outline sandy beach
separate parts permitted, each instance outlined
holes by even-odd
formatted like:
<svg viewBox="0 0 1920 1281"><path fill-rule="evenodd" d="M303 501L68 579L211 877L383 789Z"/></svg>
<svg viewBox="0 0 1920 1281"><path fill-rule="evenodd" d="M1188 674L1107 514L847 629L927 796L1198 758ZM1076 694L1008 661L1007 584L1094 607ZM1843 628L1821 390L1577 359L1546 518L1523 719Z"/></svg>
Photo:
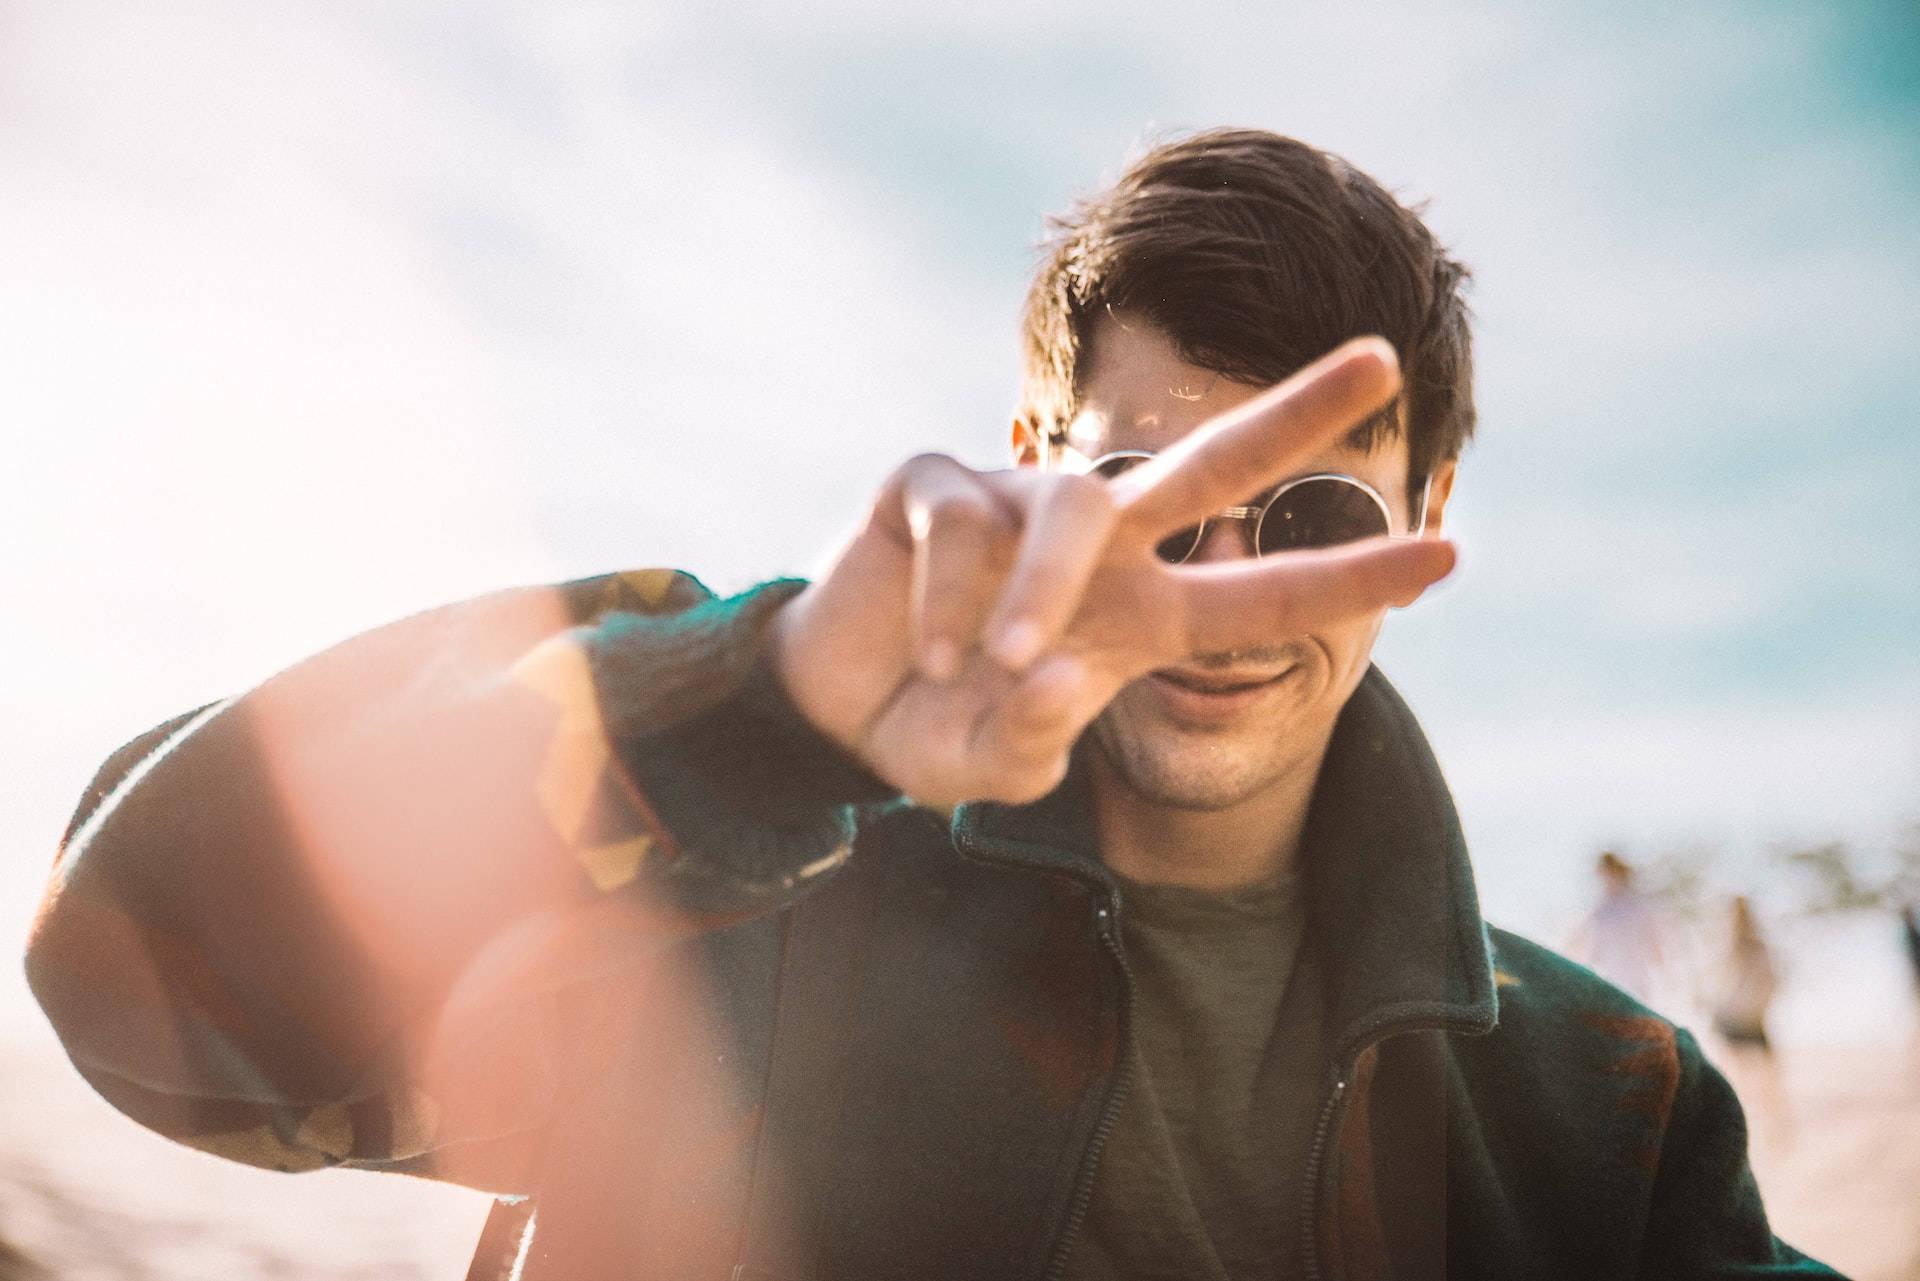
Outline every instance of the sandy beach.
<svg viewBox="0 0 1920 1281"><path fill-rule="evenodd" d="M313 1278L317 1281L460 1281L490 1202L478 1193L407 1178L341 1170L286 1176L213 1158L165 1140L124 1119L93 1093L52 1044L0 1046L0 1234L59 1281L187 1281Z"/></svg>
<svg viewBox="0 0 1920 1281"><path fill-rule="evenodd" d="M410 1179L342 1171L286 1176L230 1164L169 1143L125 1121L91 1093L52 1045L0 1047L0 1233L62 1281L202 1281L206 1278L313 1278L319 1281L459 1281L489 1203L478 1194ZM1780 1100L1749 1099L1755 1121L1754 1164L1780 1236L1860 1281L1920 1281L1920 1062L1901 1047L1783 1050Z"/></svg>
<svg viewBox="0 0 1920 1281"><path fill-rule="evenodd" d="M1770 1113L1764 1091L1749 1090L1743 1098L1754 1121L1750 1155L1778 1236L1859 1281L1920 1281L1920 1047L1892 1046L1782 1050L1779 1057L1787 1117Z"/></svg>

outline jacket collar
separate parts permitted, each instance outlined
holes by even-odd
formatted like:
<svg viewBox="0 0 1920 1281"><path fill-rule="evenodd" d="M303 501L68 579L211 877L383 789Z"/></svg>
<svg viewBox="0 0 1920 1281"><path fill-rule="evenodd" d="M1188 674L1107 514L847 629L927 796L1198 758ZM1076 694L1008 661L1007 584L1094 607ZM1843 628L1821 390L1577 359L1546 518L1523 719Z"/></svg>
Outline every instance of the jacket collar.
<svg viewBox="0 0 1920 1281"><path fill-rule="evenodd" d="M1308 860L1309 928L1318 945L1328 989L1329 1028L1342 1063L1392 1032L1428 1026L1475 1034L1491 1031L1497 1017L1497 999L1488 938L1457 813L1428 743L1405 703L1377 668L1370 669L1338 718L1311 802L1302 845ZM969 803L955 812L955 842L967 854L1070 874L1095 883L1116 903L1119 891L1099 856L1084 769L1075 768L1056 791L1029 806Z"/></svg>

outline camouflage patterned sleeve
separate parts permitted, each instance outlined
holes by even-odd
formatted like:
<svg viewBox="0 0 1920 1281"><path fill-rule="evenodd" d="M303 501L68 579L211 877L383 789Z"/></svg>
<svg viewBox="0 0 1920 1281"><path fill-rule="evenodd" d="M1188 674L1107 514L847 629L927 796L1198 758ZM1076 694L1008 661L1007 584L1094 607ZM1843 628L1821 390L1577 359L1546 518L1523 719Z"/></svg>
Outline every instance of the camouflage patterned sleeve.
<svg viewBox="0 0 1920 1281"><path fill-rule="evenodd" d="M494 595L428 612L342 643L231 700L168 723L114 755L89 788L63 844L29 944L28 979L80 1071L114 1105L163 1134L221 1155L285 1171L339 1165L405 1169L496 1191L519 1191L536 1157L542 1125L597 1076L645 1007L597 980L648 963L691 934L791 903L846 859L854 806L889 790L810 729L779 691L761 652L766 622L800 584L781 581L720 601L683 573L644 571Z"/></svg>

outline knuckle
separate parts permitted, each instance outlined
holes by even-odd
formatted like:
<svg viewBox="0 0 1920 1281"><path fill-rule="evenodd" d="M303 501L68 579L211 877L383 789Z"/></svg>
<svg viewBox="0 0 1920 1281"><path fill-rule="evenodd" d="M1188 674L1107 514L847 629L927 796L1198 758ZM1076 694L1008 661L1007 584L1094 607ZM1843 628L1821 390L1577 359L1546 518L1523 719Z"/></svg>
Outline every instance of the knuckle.
<svg viewBox="0 0 1920 1281"><path fill-rule="evenodd" d="M947 491L928 500L923 506L925 522L933 531L972 534L990 529L994 523L992 510L979 494L957 491Z"/></svg>
<svg viewBox="0 0 1920 1281"><path fill-rule="evenodd" d="M938 452L927 452L911 456L896 469L895 475L904 478L924 477L949 471L955 468L965 468L952 457Z"/></svg>
<svg viewBox="0 0 1920 1281"><path fill-rule="evenodd" d="M1068 475L1060 477L1060 483L1056 486L1052 500L1070 509L1078 519L1107 521L1112 519L1118 512L1118 503L1114 489L1106 482L1097 477L1082 475Z"/></svg>
<svg viewBox="0 0 1920 1281"><path fill-rule="evenodd" d="M962 476L971 476L964 466L948 456L935 453L923 453L910 458L895 469L885 487L886 492L897 493L905 505L912 508L951 490Z"/></svg>

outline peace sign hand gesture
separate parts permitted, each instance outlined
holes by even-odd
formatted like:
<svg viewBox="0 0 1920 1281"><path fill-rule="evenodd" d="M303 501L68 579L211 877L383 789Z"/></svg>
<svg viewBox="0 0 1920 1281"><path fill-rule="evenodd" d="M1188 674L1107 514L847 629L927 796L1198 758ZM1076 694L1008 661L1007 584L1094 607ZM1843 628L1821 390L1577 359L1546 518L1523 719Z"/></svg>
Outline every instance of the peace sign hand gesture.
<svg viewBox="0 0 1920 1281"><path fill-rule="evenodd" d="M926 804L985 799L1021 804L1045 794L1062 778L1076 737L1126 683L1190 656L1271 644L1340 619L1410 602L1453 567L1453 547L1439 539L1386 539L1228 562L1168 565L1154 551L1159 541L1283 479L1314 451L1384 404L1399 389L1397 362L1388 343L1370 337L1349 342L1285 382L1206 423L1149 462L1111 479L1024 469L978 473L945 456L927 455L906 462L885 484L866 521L826 574L782 609L774 630L774 667L802 714L881 777Z"/></svg>

